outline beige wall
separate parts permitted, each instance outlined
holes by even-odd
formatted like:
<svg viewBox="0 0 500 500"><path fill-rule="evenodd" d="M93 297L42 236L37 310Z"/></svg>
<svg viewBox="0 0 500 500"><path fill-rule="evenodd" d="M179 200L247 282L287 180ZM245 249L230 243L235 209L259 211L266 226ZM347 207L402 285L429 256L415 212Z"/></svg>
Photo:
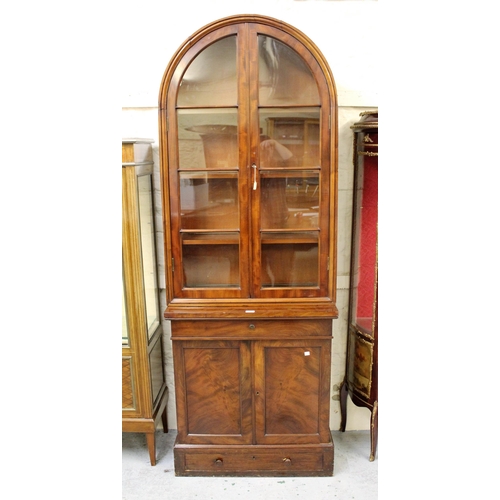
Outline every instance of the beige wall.
<svg viewBox="0 0 500 500"><path fill-rule="evenodd" d="M157 212L156 212L160 283L162 290L162 310L165 306L165 283L159 183L157 99L163 73L170 59L179 46L193 33L201 27L220 18L236 14L259 14L277 18L298 28L311 38L328 60L335 80L338 94L339 144L339 194L337 303L340 314L333 327L331 398L331 429L336 430L340 425L339 391L344 375L347 325L352 189L352 133L350 126L359 119L359 112L378 107L376 31L378 7L377 1L323 0L277 0L255 1L223 0L199 3L183 2L174 3L145 0L133 15L125 16L127 22L124 28L129 35L124 38L122 90L121 98L122 110L121 137L146 137L155 139L154 150ZM169 323L164 321L164 342L166 354L166 366L170 397L168 408L169 427L176 428L173 370ZM355 407L349 400L347 430L369 429L370 413L367 409Z"/></svg>

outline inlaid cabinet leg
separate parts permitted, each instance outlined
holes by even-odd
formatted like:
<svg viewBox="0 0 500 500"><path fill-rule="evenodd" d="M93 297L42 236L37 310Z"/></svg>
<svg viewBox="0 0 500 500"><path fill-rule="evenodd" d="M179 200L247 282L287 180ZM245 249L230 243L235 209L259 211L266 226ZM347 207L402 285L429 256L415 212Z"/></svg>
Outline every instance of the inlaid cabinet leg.
<svg viewBox="0 0 500 500"><path fill-rule="evenodd" d="M374 404L371 416L371 426L370 430L371 442L371 446L370 461L374 461L377 447L378 433L378 401L375 401Z"/></svg>
<svg viewBox="0 0 500 500"><path fill-rule="evenodd" d="M156 465L156 450L155 433L153 432L151 433L146 433L147 442L150 458L151 464L152 466Z"/></svg>

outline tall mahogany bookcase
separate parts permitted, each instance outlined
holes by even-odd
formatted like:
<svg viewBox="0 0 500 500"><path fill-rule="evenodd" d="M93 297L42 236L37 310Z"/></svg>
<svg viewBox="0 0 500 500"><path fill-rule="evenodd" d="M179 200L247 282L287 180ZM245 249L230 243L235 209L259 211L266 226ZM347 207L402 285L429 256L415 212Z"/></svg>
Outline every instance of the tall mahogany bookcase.
<svg viewBox="0 0 500 500"><path fill-rule="evenodd" d="M178 435L174 448L175 468L177 475L333 475L333 444L329 427L332 320L339 314L335 303L337 183L337 111L334 81L323 55L307 36L283 22L263 16L241 15L222 19L200 29L181 46L166 68L159 94L159 134L163 196L167 294L165 317L171 321L175 379Z"/></svg>

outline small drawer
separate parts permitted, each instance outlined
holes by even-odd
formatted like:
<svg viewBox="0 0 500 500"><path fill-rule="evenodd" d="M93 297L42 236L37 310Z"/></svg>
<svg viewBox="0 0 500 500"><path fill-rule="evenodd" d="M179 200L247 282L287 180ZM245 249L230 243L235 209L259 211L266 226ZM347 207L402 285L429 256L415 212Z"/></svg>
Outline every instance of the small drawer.
<svg viewBox="0 0 500 500"><path fill-rule="evenodd" d="M313 320L258 320L254 321L250 320L206 320L186 321L182 320L172 321L171 328L173 338L190 338L194 337L219 339L224 338L250 338L255 339L264 338L268 339L273 338L279 339L284 338L288 339L310 337L332 337L332 321L327 319Z"/></svg>
<svg viewBox="0 0 500 500"><path fill-rule="evenodd" d="M317 473L328 469L325 462L329 462L328 457L325 461L325 455L323 450L318 449L309 451L281 450L259 451L225 451L221 453L215 452L186 452L182 460L183 469L180 473L204 473L208 475L217 475L245 473L266 474L264 473L274 474L291 475L303 472Z"/></svg>

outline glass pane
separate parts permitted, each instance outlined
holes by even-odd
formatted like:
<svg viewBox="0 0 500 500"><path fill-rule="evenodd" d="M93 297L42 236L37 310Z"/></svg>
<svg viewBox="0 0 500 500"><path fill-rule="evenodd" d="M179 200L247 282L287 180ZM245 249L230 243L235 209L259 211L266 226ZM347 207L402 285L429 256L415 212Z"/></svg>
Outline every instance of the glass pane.
<svg viewBox="0 0 500 500"><path fill-rule="evenodd" d="M289 170L278 172L261 172L261 229L318 229L320 196L319 195L319 171L298 171Z"/></svg>
<svg viewBox="0 0 500 500"><path fill-rule="evenodd" d="M225 168L238 169L237 109L218 109L216 110L178 110L179 165L180 169Z"/></svg>
<svg viewBox="0 0 500 500"><path fill-rule="evenodd" d="M125 285L124 276L122 279L122 345L124 346L129 344L128 323L127 317L127 313L125 297Z"/></svg>
<svg viewBox="0 0 500 500"><path fill-rule="evenodd" d="M264 35L258 35L259 51L259 105L293 105L297 104L308 105L316 105L320 104L318 88L313 74L301 56L290 47L275 39Z"/></svg>
<svg viewBox="0 0 500 500"><path fill-rule="evenodd" d="M355 274L353 278L354 287L352 313L351 321L355 323L368 334L373 333L373 309L375 293L376 260L378 205L378 174L377 157L360 157L358 168L356 200L356 225L354 253L355 264L354 266Z"/></svg>
<svg viewBox="0 0 500 500"><path fill-rule="evenodd" d="M238 173L224 172L183 172L180 175L181 229L239 229L238 191Z"/></svg>
<svg viewBox="0 0 500 500"><path fill-rule="evenodd" d="M184 273L184 287L208 287L215 288L239 286L239 233L182 233L182 254Z"/></svg>
<svg viewBox="0 0 500 500"><path fill-rule="evenodd" d="M293 167L320 167L320 108L295 108L293 109L261 109L259 113L259 124L261 132L260 159L260 168Z"/></svg>
<svg viewBox="0 0 500 500"><path fill-rule="evenodd" d="M236 36L230 36L214 43L199 53L186 70L180 85L177 104L181 106L228 106L237 105Z"/></svg>
<svg viewBox="0 0 500 500"><path fill-rule="evenodd" d="M139 219L141 239L142 261L146 308L147 325L149 337L151 337L159 323L159 307L157 298L158 294L156 274L156 261L153 206L152 189L152 182L151 175L138 176L139 212Z"/></svg>
<svg viewBox="0 0 500 500"><path fill-rule="evenodd" d="M302 233L262 233L262 248L261 283L263 288L276 287L319 287L319 243L318 239L319 233L315 232Z"/></svg>

